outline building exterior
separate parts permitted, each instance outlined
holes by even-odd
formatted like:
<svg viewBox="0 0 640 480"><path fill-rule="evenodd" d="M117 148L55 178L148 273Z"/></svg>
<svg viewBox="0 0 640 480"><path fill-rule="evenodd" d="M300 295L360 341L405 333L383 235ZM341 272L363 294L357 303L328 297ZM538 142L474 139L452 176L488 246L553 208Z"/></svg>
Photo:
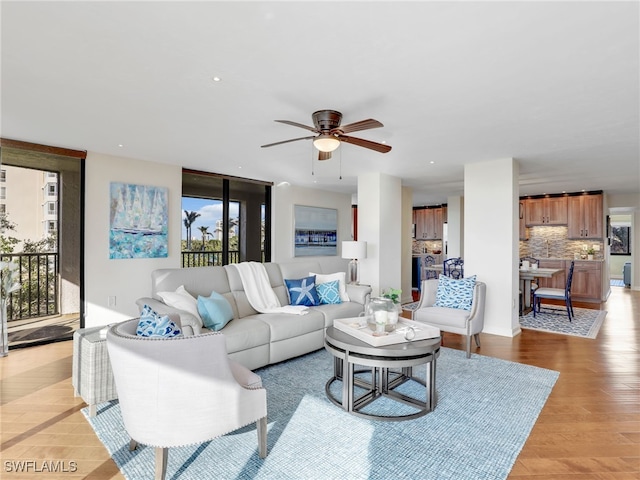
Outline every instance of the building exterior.
<svg viewBox="0 0 640 480"><path fill-rule="evenodd" d="M22 241L27 240L36 241L44 239L58 231L58 173L3 165L0 169L0 214L7 214L8 220L16 226L16 230L10 234ZM22 243L15 248L15 252L22 252Z"/></svg>

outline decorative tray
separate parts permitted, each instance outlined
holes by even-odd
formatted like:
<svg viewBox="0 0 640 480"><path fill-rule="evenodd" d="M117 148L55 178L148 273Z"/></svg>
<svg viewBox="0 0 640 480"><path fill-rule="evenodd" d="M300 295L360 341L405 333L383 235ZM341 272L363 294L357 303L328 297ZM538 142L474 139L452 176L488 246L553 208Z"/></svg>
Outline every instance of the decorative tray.
<svg viewBox="0 0 640 480"><path fill-rule="evenodd" d="M334 319L334 326L335 328L374 346L381 346L440 337L440 329L428 325L403 318L399 318L396 330L380 336L374 335L374 332L367 325L364 317L351 317L353 318ZM407 332L409 332L413 327L414 338L407 340Z"/></svg>

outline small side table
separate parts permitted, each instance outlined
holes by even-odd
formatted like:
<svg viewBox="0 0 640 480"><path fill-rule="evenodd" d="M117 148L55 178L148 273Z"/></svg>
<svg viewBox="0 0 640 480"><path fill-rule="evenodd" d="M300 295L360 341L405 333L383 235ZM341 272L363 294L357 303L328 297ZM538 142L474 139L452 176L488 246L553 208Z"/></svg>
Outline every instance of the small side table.
<svg viewBox="0 0 640 480"><path fill-rule="evenodd" d="M96 414L96 405L103 402L113 400L118 398L107 350L106 339L104 333L105 326L79 329L74 332L73 343L72 382L76 395L81 397L89 406L89 415L93 418Z"/></svg>

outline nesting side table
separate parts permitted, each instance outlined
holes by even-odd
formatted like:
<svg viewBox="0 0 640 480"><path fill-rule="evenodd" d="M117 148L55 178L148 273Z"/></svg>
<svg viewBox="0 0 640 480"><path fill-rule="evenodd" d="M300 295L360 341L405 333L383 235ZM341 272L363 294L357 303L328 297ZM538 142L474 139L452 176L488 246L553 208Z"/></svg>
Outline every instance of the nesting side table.
<svg viewBox="0 0 640 480"><path fill-rule="evenodd" d="M76 393L89 405L89 415L92 417L96 415L96 405L103 402L113 400L118 398L107 350L105 330L104 326L80 329L74 331L73 342L72 384Z"/></svg>

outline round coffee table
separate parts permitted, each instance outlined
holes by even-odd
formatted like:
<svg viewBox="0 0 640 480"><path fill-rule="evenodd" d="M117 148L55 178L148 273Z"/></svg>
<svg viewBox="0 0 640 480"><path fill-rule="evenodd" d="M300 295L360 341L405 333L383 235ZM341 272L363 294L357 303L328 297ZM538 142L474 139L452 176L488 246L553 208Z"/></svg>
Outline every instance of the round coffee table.
<svg viewBox="0 0 640 480"><path fill-rule="evenodd" d="M405 420L420 417L432 411L436 405L436 362L440 352L441 337L406 342L382 346L374 346L333 327L327 327L325 335L325 349L334 356L334 375L327 383L325 389L327 396L331 402L341 407L346 411L355 415L380 420ZM362 412L363 408L382 396L416 407L418 411L409 415L385 416ZM410 380L416 381L425 387L426 392L424 401L394 391L397 387ZM412 367L426 363L426 377L424 381L412 376ZM329 390L334 381L342 381L342 399L338 400ZM371 382L355 376L356 373L369 372L369 369L355 371L355 365L371 367ZM355 385L367 391L356 398L354 392ZM393 367L402 371L390 371Z"/></svg>

